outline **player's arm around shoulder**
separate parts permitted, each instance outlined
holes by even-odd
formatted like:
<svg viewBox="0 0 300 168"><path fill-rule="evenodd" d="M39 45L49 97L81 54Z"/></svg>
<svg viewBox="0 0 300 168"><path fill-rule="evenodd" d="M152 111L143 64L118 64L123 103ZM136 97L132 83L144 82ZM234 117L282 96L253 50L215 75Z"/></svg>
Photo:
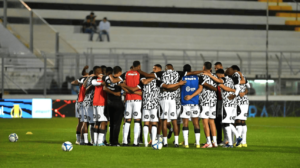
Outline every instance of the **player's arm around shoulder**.
<svg viewBox="0 0 300 168"><path fill-rule="evenodd" d="M203 88L203 85L199 85L199 87L192 95L188 95L183 98L188 101L189 100L190 100L197 95L198 95L202 92Z"/></svg>

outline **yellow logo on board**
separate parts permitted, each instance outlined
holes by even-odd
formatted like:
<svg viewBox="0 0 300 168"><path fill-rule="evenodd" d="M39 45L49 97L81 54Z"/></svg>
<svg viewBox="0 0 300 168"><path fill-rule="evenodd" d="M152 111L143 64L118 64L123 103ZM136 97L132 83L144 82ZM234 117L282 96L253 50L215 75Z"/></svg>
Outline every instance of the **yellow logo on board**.
<svg viewBox="0 0 300 168"><path fill-rule="evenodd" d="M22 110L19 105L20 104L14 104L13 108L11 110L11 117L14 118L21 118L22 116Z"/></svg>

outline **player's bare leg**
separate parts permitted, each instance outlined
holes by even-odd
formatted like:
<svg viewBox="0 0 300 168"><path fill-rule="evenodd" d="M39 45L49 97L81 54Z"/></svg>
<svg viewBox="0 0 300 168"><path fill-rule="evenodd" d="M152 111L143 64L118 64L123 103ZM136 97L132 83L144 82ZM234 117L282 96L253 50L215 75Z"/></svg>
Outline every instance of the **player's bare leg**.
<svg viewBox="0 0 300 168"><path fill-rule="evenodd" d="M162 119L161 122L162 120L162 125L163 139L164 145L163 143L164 147L166 147L168 146L167 137L167 128L168 130L167 125L167 119Z"/></svg>
<svg viewBox="0 0 300 168"><path fill-rule="evenodd" d="M80 122L80 118L78 118L78 123L76 129L76 144L79 145L80 143L81 138L81 134L82 122Z"/></svg>
<svg viewBox="0 0 300 168"><path fill-rule="evenodd" d="M167 125L167 127L169 130L168 136L167 136L169 140L171 138L173 131L173 129L170 122L168 122Z"/></svg>
<svg viewBox="0 0 300 168"><path fill-rule="evenodd" d="M158 139L160 135L161 135L163 123L161 119L160 118L157 126L157 137Z"/></svg>
<svg viewBox="0 0 300 168"><path fill-rule="evenodd" d="M203 119L203 124L204 130L206 137L207 141L206 144L201 148L211 148L212 147L210 135L209 124L209 119Z"/></svg>
<svg viewBox="0 0 300 168"><path fill-rule="evenodd" d="M81 134L83 135L84 139L84 144L82 144L80 145L88 144L88 127L87 129L88 125L88 122L83 122L81 130Z"/></svg>
<svg viewBox="0 0 300 168"><path fill-rule="evenodd" d="M183 146L184 144L184 147L188 148L189 145L188 140L189 129L188 126L189 120L190 119L186 118L181 119L183 120L183 126L182 130L184 139Z"/></svg>
<svg viewBox="0 0 300 168"><path fill-rule="evenodd" d="M175 147L179 147L178 142L179 138L178 134L179 135L178 127L177 124L177 120L175 119L176 120L172 120L172 123L174 131L174 137L175 141L174 145Z"/></svg>
<svg viewBox="0 0 300 168"><path fill-rule="evenodd" d="M98 145L99 146L106 146L104 143L104 137L105 139L104 133L105 135L105 129L107 122L106 121L102 121L100 125L100 129L97 130L99 130L98 139L98 143L97 141Z"/></svg>
<svg viewBox="0 0 300 168"><path fill-rule="evenodd" d="M196 145L196 148L200 148L200 126L198 118L192 118L193 126L194 124L195 139L196 143L195 141Z"/></svg>
<svg viewBox="0 0 300 168"><path fill-rule="evenodd" d="M213 144L212 142L213 147L218 147L217 142L216 132L216 128L215 124L214 119L209 119L209 123L210 129L213 139Z"/></svg>
<svg viewBox="0 0 300 168"><path fill-rule="evenodd" d="M148 144L151 144L152 142L152 126L153 122L150 122L149 124L149 128L150 140ZM157 127L156 128L157 130ZM156 132L157 132L157 131L156 130ZM156 137L156 134L155 135Z"/></svg>

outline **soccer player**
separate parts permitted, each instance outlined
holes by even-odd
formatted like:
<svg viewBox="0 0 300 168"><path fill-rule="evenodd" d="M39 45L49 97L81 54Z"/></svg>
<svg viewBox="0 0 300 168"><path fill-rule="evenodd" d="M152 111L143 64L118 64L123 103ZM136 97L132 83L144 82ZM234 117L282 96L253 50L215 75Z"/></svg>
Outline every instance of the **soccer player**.
<svg viewBox="0 0 300 168"><path fill-rule="evenodd" d="M235 119L235 121L236 127L239 133L240 134L241 134L243 139L240 145L236 147L247 147L246 140L247 128L246 123L249 106L249 100L246 94L248 93L247 87L250 88L250 86L247 80L243 74L241 73L239 67L236 65L231 66L231 67L235 73L234 72L233 76L239 78L243 77L246 83L247 84L241 84L240 87L240 92L238 97L237 95L237 115Z"/></svg>
<svg viewBox="0 0 300 168"><path fill-rule="evenodd" d="M93 128L93 122L94 124L93 117L93 109L92 104L93 106L94 89L91 83L92 77L94 76L93 72L97 67L96 65L89 73L89 75L85 80L82 86L86 88L85 95L83 103L83 114L84 118L83 119L83 123L81 132L82 132L84 138L84 142L79 145L93 145L93 144L88 142L88 123L90 123L90 128ZM90 132L92 134L91 136L91 140L95 139L94 138L93 129L91 129Z"/></svg>
<svg viewBox="0 0 300 168"><path fill-rule="evenodd" d="M76 114L76 118L78 118L78 123L76 129L76 140L75 144L79 145L80 144L81 136L81 128L83 123L82 116L83 112L82 107L82 103L84 99L85 89L82 85L85 79L88 74L84 74L84 76L76 80L71 82L72 85L79 85L80 90L79 91L77 99L75 105ZM87 68L88 70L88 66L85 66L84 68L84 72Z"/></svg>
<svg viewBox="0 0 300 168"><path fill-rule="evenodd" d="M140 132L141 109L142 103L142 96L134 93L126 93L126 104L125 115L124 117L126 120L124 128L124 133L123 142L124 140L123 146L128 146L127 137L128 139L128 132L130 128L131 120L133 117L134 121L134 141L133 146L139 146L138 141L139 136ZM144 77L143 76L135 70L131 70L122 74L119 78L119 80L114 79L110 77L111 81L114 83L116 83L120 81L126 81L124 82L127 86L132 87L139 87L140 80ZM140 69L141 66L139 61L134 61L133 64L133 68L136 69Z"/></svg>
<svg viewBox="0 0 300 168"><path fill-rule="evenodd" d="M212 65L210 62L205 62L203 68L204 73L200 75L200 81L203 81L211 85L215 88L215 90L211 90L206 88L203 88L203 89L199 96L200 104L202 108L202 110L199 117L203 119L203 126L207 141L202 148L208 148L217 147L216 132L216 130L214 120L216 117L216 103L217 99L216 94L217 88L217 83L208 76L204 74L209 74L214 75L211 73ZM213 138L213 143L211 142L210 131L211 131Z"/></svg>
<svg viewBox="0 0 300 168"><path fill-rule="evenodd" d="M171 89L168 89L168 91L164 91L160 93L160 95L161 99L160 104L162 108L162 113L160 117L162 119L163 125L163 137L164 147L168 147L167 136L167 121L170 120L172 121L174 132L174 136L175 140L174 145L175 147L179 147L178 142L178 131L177 120L176 107L176 103L175 99L179 93L179 86L176 87ZM155 78L159 79L165 84L175 84L180 81L183 76L197 74L202 72L197 71L191 72L189 72L175 71L172 65L173 64L167 64L165 68L165 71L158 72L153 74L148 74L138 69L138 72L147 77L148 78Z"/></svg>
<svg viewBox="0 0 300 168"><path fill-rule="evenodd" d="M92 79L91 83L94 88L93 109L94 122L96 123L93 129L94 129L94 141L93 139L94 144L92 145L97 146L107 146L103 143L104 139L105 129L108 119L107 120L108 116L104 112L106 101L106 91L105 93L103 89L104 81L103 68L99 67L97 67L94 72L95 76Z"/></svg>
<svg viewBox="0 0 300 168"><path fill-rule="evenodd" d="M232 69L233 68L228 68L226 71L227 76L224 75L224 70L222 69L217 70L216 75L217 73L218 78L214 77L215 76L210 76L215 82L219 83L222 93L222 97L223 101L222 106L222 123L225 128L226 132L225 130L228 140L228 144L223 147L227 148L231 148L233 147L233 143L232 132L236 135L237 139L237 145L239 145L242 140L241 136L233 125L236 113L235 111L236 101L235 97L239 94L240 90L239 83L240 82L237 77L228 77L230 76L234 73Z"/></svg>
<svg viewBox="0 0 300 168"><path fill-rule="evenodd" d="M199 120L200 110L198 105L199 101L199 94L202 90L203 86L201 84L201 89L198 90L199 86L199 83L204 84L203 81L199 81L199 77L196 75L193 75L189 76L184 76L182 80L186 81L185 85L181 86L181 104L183 108L183 110L180 116L182 118L183 122L183 126L182 130L184 139L184 143L182 147L189 148L188 138L188 134L189 130L188 125L190 119L192 120L194 127L195 136L196 144L196 148L200 148L200 131ZM183 71L191 72L191 67L189 64L185 64L183 69L185 70ZM190 98L189 94L193 95Z"/></svg>
<svg viewBox="0 0 300 168"><path fill-rule="evenodd" d="M108 93L107 98L107 108L109 113L110 119L110 140L111 146L120 146L118 139L120 130L120 127L122 120L124 112L124 106L123 102L121 98L121 87L118 85L122 82L117 83L113 83L110 79L111 78L117 78L122 74L122 70L120 66L115 66L113 69L113 74L110 74L105 77L105 81L106 87L105 85L104 90ZM107 68L107 73L109 70L109 68Z"/></svg>

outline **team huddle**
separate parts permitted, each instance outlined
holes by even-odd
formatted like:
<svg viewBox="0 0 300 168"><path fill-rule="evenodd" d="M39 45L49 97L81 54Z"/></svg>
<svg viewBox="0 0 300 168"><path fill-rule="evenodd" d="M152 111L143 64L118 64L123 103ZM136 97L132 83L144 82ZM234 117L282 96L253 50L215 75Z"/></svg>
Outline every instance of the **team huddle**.
<svg viewBox="0 0 300 168"><path fill-rule="evenodd" d="M247 129L246 122L249 105L249 101L246 95L250 86L246 78L240 71L239 66L233 65L224 71L221 62L215 63L215 73L212 73L212 63L206 61L203 66L203 70L196 71L192 71L191 66L187 64L183 66L183 71L174 71L172 64L167 64L162 72L162 66L158 64L153 66L153 72L149 73L143 72L139 61L134 61L131 69L123 73L121 67L117 66L113 68L104 66L96 66L87 74L88 65L83 69L81 78L72 82L73 85L79 85L80 88L76 105L76 115L78 122L76 133L76 144L84 145L103 146L120 146L119 141L119 136L122 120L124 120L122 146L129 146L130 140L130 126L133 119L134 121L134 137L133 146L138 146L144 142L145 147L154 144L159 137L163 137L163 147L168 147L168 140L174 132L174 146L178 148L180 144L185 148L189 148L189 121L193 122L195 137L195 144L196 148L209 148L221 146L226 148L239 147L247 147L246 140ZM202 122L206 138L206 143L200 146L200 120ZM181 125L184 142L179 143L179 136ZM106 140L106 135L108 129L110 133L109 144ZM90 143L88 139L88 129L90 132ZM150 141L147 140L150 133ZM224 140L222 140L223 134L224 132Z"/></svg>

